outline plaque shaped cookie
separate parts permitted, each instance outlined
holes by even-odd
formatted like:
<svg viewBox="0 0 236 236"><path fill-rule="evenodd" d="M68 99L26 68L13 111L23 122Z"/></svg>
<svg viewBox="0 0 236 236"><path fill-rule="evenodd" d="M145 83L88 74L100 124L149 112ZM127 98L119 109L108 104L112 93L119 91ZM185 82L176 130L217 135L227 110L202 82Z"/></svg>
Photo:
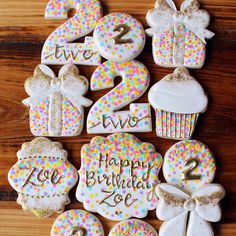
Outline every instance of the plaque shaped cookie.
<svg viewBox="0 0 236 236"><path fill-rule="evenodd" d="M63 149L61 143L53 142L46 138L37 138L32 141L23 144L21 150L17 151L18 160L16 164L11 168L8 174L8 179L10 184L18 193L17 203L22 206L23 209L31 211L35 215L41 217L47 217L57 212L62 212L65 205L70 203L68 193L72 187L77 183L78 175L76 168L67 161L67 152Z"/></svg>
<svg viewBox="0 0 236 236"><path fill-rule="evenodd" d="M35 69L33 77L26 80L25 85L25 89L30 97L22 101L25 105L30 107L30 128L32 133L36 136L74 136L78 135L82 132L84 119L84 107L89 107L92 103L92 101L84 97L88 89L88 80L79 74L79 70L75 65L67 64L60 69L58 77L56 77L53 71L48 67L44 65L38 65Z"/></svg>
<svg viewBox="0 0 236 236"><path fill-rule="evenodd" d="M157 0L154 9L149 10L146 17L148 25L152 28L147 29L146 32L148 35L153 37L153 44L152 42L154 60L157 65L167 67L174 67L183 66L189 68L200 68L203 66L205 59L206 47L206 43L205 39L209 39L213 37L214 33L206 29L210 21L210 16L207 11L200 9L200 3L196 0L185 0L181 6L180 11L178 11L173 1L171 0Z"/></svg>
<svg viewBox="0 0 236 236"><path fill-rule="evenodd" d="M209 222L218 222L221 218L221 209L219 205L220 200L225 196L225 192L222 186L215 184L207 184L199 189L191 193L185 191L170 184L163 183L158 185L156 189L156 193L159 199L157 206L156 212L159 219L165 221L162 225L159 232L159 236L171 236L175 235L182 236L194 236L192 235L201 236L215 236L211 225Z"/></svg>
<svg viewBox="0 0 236 236"><path fill-rule="evenodd" d="M77 199L83 203L85 209L92 212L97 212L108 219L118 221L127 219L133 216L138 218L142 218L146 216L148 211L156 208L157 200L154 190L159 181L158 174L162 164L162 159L161 155L157 153L153 145L149 143L142 142L132 135L125 133L118 133L110 135L106 138L98 136L92 139L90 143L83 146L81 153L81 167L79 171L80 179L76 194Z"/></svg>

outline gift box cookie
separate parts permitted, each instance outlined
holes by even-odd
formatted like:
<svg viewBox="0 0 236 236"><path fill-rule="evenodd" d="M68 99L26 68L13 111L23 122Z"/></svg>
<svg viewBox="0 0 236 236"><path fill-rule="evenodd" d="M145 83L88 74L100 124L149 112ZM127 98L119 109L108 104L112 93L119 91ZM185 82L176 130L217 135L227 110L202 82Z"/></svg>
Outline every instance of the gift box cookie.
<svg viewBox="0 0 236 236"><path fill-rule="evenodd" d="M208 103L208 99L206 94L200 84L191 76L186 68L180 67L175 70L173 74L170 74L166 76L160 81L155 84L150 90L148 95L148 99L150 103L155 110L156 114L156 130L157 136L165 138L181 140L186 139L190 139L194 130L197 121L200 113L202 113L206 111Z"/></svg>
<svg viewBox="0 0 236 236"><path fill-rule="evenodd" d="M88 91L88 82L86 78L80 75L77 67L71 64L67 64L60 69L58 79L52 70L48 67L44 65L38 65L35 69L33 77L26 80L25 85L25 89L30 97L22 101L25 105L30 107L30 128L32 133L36 136L75 136L80 134L83 128L84 114L84 106L88 108L93 102L83 96Z"/></svg>
<svg viewBox="0 0 236 236"><path fill-rule="evenodd" d="M183 66L189 68L200 68L203 66L205 59L206 43L205 39L211 39L215 34L206 29L210 21L210 16L207 11L200 9L200 4L195 0L185 0L181 6L180 11L178 11L173 1L171 0L157 0L154 9L148 11L146 18L150 28L145 31L148 35L153 37L153 55L155 63L158 65L166 67L174 67Z"/></svg>

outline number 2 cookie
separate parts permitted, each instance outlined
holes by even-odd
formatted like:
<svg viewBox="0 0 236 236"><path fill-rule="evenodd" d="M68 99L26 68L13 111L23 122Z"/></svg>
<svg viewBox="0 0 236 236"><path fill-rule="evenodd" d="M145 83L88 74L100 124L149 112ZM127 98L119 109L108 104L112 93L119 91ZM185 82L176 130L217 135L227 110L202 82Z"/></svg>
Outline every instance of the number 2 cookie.
<svg viewBox="0 0 236 236"><path fill-rule="evenodd" d="M118 221L127 219L133 216L138 218L142 218L146 216L149 210L155 209L157 200L154 190L159 181L158 175L162 162L162 157L155 150L154 146L149 143L141 142L133 135L125 133L117 133L111 135L106 138L98 136L92 139L90 143L83 146L81 152L81 167L79 171L80 180L77 189L76 196L79 201L83 203L85 209L92 212L96 212L109 219Z"/></svg>
<svg viewBox="0 0 236 236"><path fill-rule="evenodd" d="M146 39L145 32L141 23L133 17L127 14L123 13L112 13L107 15L100 20L97 25L94 31L94 41L100 54L105 58L110 61L117 62L125 62L130 61L138 56L142 51L144 47Z"/></svg>
<svg viewBox="0 0 236 236"><path fill-rule="evenodd" d="M137 236L158 236L158 235L155 229L149 224L143 221L134 219L130 219L130 220L123 221L115 225L111 230L108 235L109 236L124 236L128 235Z"/></svg>
<svg viewBox="0 0 236 236"><path fill-rule="evenodd" d="M78 178L77 170L67 161L67 152L63 149L61 143L53 142L46 138L37 138L32 141L23 144L21 150L17 152L18 161L10 170L8 174L8 179L10 184L18 193L17 203L21 205L24 210L29 210L35 215L41 217L47 217L57 212L62 212L65 205L70 203L68 193L76 183Z"/></svg>
<svg viewBox="0 0 236 236"><path fill-rule="evenodd" d="M99 219L92 214L83 210L79 210L78 209L74 210L70 210L63 213L56 219L52 227L51 232L51 236L104 236L104 232L103 227Z"/></svg>
<svg viewBox="0 0 236 236"><path fill-rule="evenodd" d="M166 153L164 159L163 168L163 172L166 182L177 186L189 192L192 192L206 184L211 183L214 178L216 170L215 160L212 153L206 145L198 141L194 140L188 140L184 141L181 141L173 145Z"/></svg>
<svg viewBox="0 0 236 236"><path fill-rule="evenodd" d="M221 218L221 210L219 204L220 200L225 196L225 191L223 187L217 184L212 184L216 169L213 155L207 146L200 142L195 140L188 140L179 142L172 146L167 152L164 158L163 171L165 179L167 183L161 183L156 188L156 193L159 200L157 204L156 212L157 216L160 220L165 221L162 225L159 232L159 236L173 236L171 235L186 236L199 235L210 236L214 235L210 222L218 222Z"/></svg>

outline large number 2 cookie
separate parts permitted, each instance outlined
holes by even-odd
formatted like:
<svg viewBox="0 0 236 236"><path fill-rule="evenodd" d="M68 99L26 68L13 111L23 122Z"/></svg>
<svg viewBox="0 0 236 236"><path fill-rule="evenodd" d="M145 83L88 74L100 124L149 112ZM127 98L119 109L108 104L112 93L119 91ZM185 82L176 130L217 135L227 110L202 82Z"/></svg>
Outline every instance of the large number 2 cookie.
<svg viewBox="0 0 236 236"><path fill-rule="evenodd" d="M8 179L11 185L18 193L17 203L21 205L24 210L29 210L38 217L48 217L54 213L63 211L65 205L71 203L68 194L69 190L76 184L78 176L77 171L67 160L67 152L62 149L62 144L55 142L53 142L46 138L37 138L30 142L23 144L21 150L17 152L18 161L10 170L8 174Z"/></svg>
<svg viewBox="0 0 236 236"><path fill-rule="evenodd" d="M137 57L142 51L144 47L146 39L144 30L142 24L133 17L127 14L123 13L112 13L102 18L99 22L94 31L94 41L100 54L105 58L110 61L119 62L124 62L129 61Z"/></svg>
<svg viewBox="0 0 236 236"><path fill-rule="evenodd" d="M113 87L115 77L120 76L122 77L122 82L115 87L114 89L98 100L90 110L87 120L87 133L103 133L126 132L148 132L152 130L151 116L150 105L142 103L130 104L131 102L142 96L147 89L149 84L149 73L146 67L141 63L137 61L132 61L123 63L119 63L107 61L99 66L94 73L91 79L91 90L99 90ZM130 111L117 111L129 104L130 106Z"/></svg>
<svg viewBox="0 0 236 236"><path fill-rule="evenodd" d="M133 216L135 217L142 218L146 216L148 211L156 208L157 199L154 190L159 181L158 175L162 162L162 157L155 150L154 146L149 143L142 143L134 135L123 133L117 133L111 135L106 138L100 137L93 138L91 142L82 147L81 156L81 167L79 171L80 179L76 194L78 200L83 203L85 209L92 212L97 212L108 219L115 220L124 220Z"/></svg>
<svg viewBox="0 0 236 236"><path fill-rule="evenodd" d="M69 20L54 31L48 38L45 43L43 47L41 59L43 64L56 64L63 65L69 63L75 64L90 65L97 65L101 62L101 58L94 44L92 37L85 37L85 43L70 43L75 40L92 32L102 15L102 10L100 2L97 0L50 0L47 6L45 13L45 19L66 19L69 9L76 8L76 14Z"/></svg>

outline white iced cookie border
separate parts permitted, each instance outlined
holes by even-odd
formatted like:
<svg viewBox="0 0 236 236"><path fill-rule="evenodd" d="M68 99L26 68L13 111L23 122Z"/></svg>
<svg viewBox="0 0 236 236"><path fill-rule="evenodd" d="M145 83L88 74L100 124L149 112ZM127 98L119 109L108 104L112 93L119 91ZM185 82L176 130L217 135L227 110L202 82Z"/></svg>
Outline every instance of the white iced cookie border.
<svg viewBox="0 0 236 236"><path fill-rule="evenodd" d="M225 192L224 188L220 185L216 184L208 184L201 188L196 190L194 193L190 194L172 185L165 183L161 183L156 188L156 193L159 199L156 210L157 217L162 221L165 221L161 226L159 233L160 236L171 236L175 235L182 236L189 236L194 235L203 236L214 236L211 224L208 222L218 222L221 218L221 209L218 203L225 196Z"/></svg>
<svg viewBox="0 0 236 236"><path fill-rule="evenodd" d="M160 109L165 111L172 112L180 114L187 114L202 113L206 111L208 104L208 98L201 85L191 76L186 68L180 67L175 69L173 73L166 76L161 80L152 86L148 94L148 99L150 103L154 109Z"/></svg>
<svg viewBox="0 0 236 236"><path fill-rule="evenodd" d="M70 203L70 199L68 195L69 191L67 193L50 195L50 192L47 197L36 197L23 193L18 192L17 203L22 206L22 210L28 210L37 216L46 218L55 213L59 213L63 211L65 206ZM18 161L22 160L27 159L27 156L56 156L58 159L63 160L68 162L67 158L68 154L66 150L63 149L63 145L58 142L54 142L44 137L39 137L29 142L23 143L21 149L17 153ZM8 180L13 187L14 183L10 179L10 170L8 176ZM79 178L77 174L77 178L73 180L74 184L71 185L74 186ZM52 203L53 200L53 205Z"/></svg>
<svg viewBox="0 0 236 236"><path fill-rule="evenodd" d="M80 127L70 136L75 136L80 135L83 129L84 121L84 107L89 107L92 103L92 101L84 97L88 90L89 84L88 80L83 76L81 76L79 70L75 65L71 64L62 65L57 78L52 69L45 65L40 64L35 68L34 75L25 81L25 90L30 97L22 101L23 104L30 107L32 109L45 98L50 96L50 102L48 114L49 117L48 132L47 136L61 137L62 128L62 124L58 124L58 118L61 117L61 112L58 108L58 106L61 106L60 101L57 100L57 93L66 98L71 102L80 113L82 118L82 123ZM33 130L30 131L34 134Z"/></svg>

